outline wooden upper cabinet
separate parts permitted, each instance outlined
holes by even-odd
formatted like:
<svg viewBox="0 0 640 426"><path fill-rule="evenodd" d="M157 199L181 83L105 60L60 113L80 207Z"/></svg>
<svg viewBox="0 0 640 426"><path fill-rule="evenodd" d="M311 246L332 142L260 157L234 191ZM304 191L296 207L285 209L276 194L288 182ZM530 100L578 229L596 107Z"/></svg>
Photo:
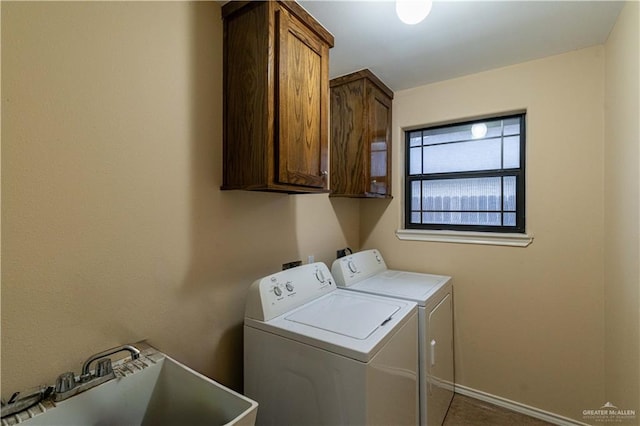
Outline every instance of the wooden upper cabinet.
<svg viewBox="0 0 640 426"><path fill-rule="evenodd" d="M296 193L328 192L329 102L329 48L333 46L333 37L297 3L274 1L252 2L228 2L222 9L224 24L224 104L223 189L239 189Z"/></svg>
<svg viewBox="0 0 640 426"><path fill-rule="evenodd" d="M331 113L331 197L391 198L391 125L393 92L369 70L362 70L330 81Z"/></svg>

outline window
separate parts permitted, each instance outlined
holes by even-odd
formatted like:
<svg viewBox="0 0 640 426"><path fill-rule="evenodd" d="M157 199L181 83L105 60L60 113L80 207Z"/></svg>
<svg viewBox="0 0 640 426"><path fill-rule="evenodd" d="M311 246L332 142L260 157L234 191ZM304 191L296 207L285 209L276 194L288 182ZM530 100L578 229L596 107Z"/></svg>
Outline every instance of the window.
<svg viewBox="0 0 640 426"><path fill-rule="evenodd" d="M419 129L406 132L405 217L405 229L411 229L525 233L525 114L500 117Z"/></svg>

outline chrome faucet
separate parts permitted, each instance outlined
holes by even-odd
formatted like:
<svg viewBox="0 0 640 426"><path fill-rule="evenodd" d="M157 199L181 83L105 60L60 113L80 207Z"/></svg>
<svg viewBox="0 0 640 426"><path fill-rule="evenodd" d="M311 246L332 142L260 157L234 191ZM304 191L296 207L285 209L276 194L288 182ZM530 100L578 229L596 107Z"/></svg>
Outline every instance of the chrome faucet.
<svg viewBox="0 0 640 426"><path fill-rule="evenodd" d="M140 355L140 351L132 345L124 345L109 349L91 356L85 361L82 368L82 372L80 377L81 381L84 381L91 378L90 367L91 363L102 358L104 358L119 352L125 351L129 351L131 355L131 359L134 360L138 359ZM99 377L112 371L109 364L107 368L103 363L103 366L96 368L96 377Z"/></svg>
<svg viewBox="0 0 640 426"><path fill-rule="evenodd" d="M132 361L140 357L140 351L132 345L122 345L90 356L83 365L81 374L77 380L73 372L64 373L59 376L56 382L54 398L56 402L61 401L75 395L112 379L116 377L111 364L111 360L109 356L119 352L126 351L130 353ZM98 361L93 375L90 371L90 366L94 361Z"/></svg>

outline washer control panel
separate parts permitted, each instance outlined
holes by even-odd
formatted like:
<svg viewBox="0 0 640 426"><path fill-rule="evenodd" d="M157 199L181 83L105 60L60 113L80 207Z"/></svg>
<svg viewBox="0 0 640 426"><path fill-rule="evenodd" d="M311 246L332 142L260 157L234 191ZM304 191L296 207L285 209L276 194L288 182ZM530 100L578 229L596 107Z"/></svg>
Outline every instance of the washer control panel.
<svg viewBox="0 0 640 426"><path fill-rule="evenodd" d="M355 253L335 260L332 266L332 273L339 287L348 287L356 283L388 269L381 255L378 250L373 249Z"/></svg>
<svg viewBox="0 0 640 426"><path fill-rule="evenodd" d="M257 280L250 287L244 316L262 321L267 321L325 294L336 289L336 284L326 264L318 262L285 270Z"/></svg>

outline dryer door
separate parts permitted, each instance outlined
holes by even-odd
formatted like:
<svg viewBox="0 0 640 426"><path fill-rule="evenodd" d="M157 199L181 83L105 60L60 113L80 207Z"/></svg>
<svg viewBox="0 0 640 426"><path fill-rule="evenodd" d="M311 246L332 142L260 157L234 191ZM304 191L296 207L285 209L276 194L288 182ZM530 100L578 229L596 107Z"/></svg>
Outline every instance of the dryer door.
<svg viewBox="0 0 640 426"><path fill-rule="evenodd" d="M428 385L427 410L427 425L441 425L443 421L453 396L454 386L453 330L452 301L452 294L448 292L436 307L428 313L428 326L427 357Z"/></svg>

